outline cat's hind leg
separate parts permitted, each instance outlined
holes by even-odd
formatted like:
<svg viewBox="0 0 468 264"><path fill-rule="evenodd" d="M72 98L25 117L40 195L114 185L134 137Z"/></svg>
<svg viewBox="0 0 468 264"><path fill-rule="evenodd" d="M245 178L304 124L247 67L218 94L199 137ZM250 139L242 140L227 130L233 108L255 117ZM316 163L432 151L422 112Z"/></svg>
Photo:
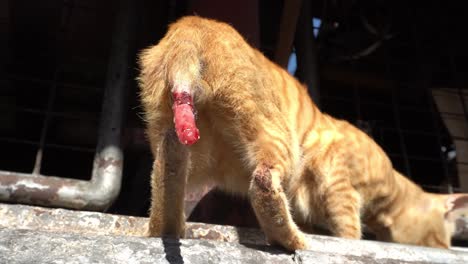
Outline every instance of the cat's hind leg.
<svg viewBox="0 0 468 264"><path fill-rule="evenodd" d="M289 250L303 249L307 247L304 235L293 221L289 208L288 201L282 187L280 182L281 176L281 170L273 166L261 163L256 168L252 176L249 192L249 197L258 220L269 241L273 243L279 244Z"/></svg>
<svg viewBox="0 0 468 264"><path fill-rule="evenodd" d="M149 230L149 236L168 237L177 238L183 236L185 227L184 200L188 170L189 154L187 147L179 143L176 134L170 128L167 132L160 134L153 134L149 133L149 136L155 158L153 165L153 169L151 179L152 194L151 195L152 200L150 209Z"/></svg>

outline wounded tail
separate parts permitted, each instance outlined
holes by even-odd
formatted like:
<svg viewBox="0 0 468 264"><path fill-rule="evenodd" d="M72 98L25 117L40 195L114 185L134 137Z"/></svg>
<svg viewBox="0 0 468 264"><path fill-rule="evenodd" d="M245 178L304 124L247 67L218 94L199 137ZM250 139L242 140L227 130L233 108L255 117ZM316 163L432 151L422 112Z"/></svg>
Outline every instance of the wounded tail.
<svg viewBox="0 0 468 264"><path fill-rule="evenodd" d="M197 142L200 138L199 131L196 125L195 116L194 94L195 87L200 81L201 64L196 43L189 41L181 41L179 40L175 46L171 48L168 54L167 77L171 90L173 101L172 109L174 116L175 130L180 142L186 145L191 145Z"/></svg>
<svg viewBox="0 0 468 264"><path fill-rule="evenodd" d="M191 145L196 143L200 138L200 134L195 121L195 112L194 97L202 95L201 90L197 89L197 96L194 91L200 82L201 76L201 70L200 47L201 43L199 29L192 27L188 27L178 28L176 23L169 31L165 38L166 42L160 44L166 52L164 56L166 65L165 77L169 86L173 101L172 104L172 109L174 116L174 123L176 132L180 142L185 145Z"/></svg>
<svg viewBox="0 0 468 264"><path fill-rule="evenodd" d="M140 56L140 61L141 73L139 78L142 89L142 99L148 98L149 102L159 101L163 98L171 98L168 94L172 95L172 107L174 117L175 129L180 142L186 145L191 145L197 142L200 137L199 132L195 120L195 109L194 100L195 96L202 96L200 89L196 89L201 80L200 35L195 27L186 27L178 23L174 23L171 27L165 37L161 40L159 44L148 49L142 52ZM151 107L145 111L153 111L155 110Z"/></svg>
<svg viewBox="0 0 468 264"><path fill-rule="evenodd" d="M197 142L200 138L199 131L196 125L195 116L195 107L193 103L193 97L190 91L172 91L173 103L172 107L174 116L175 130L180 142L186 145L191 145Z"/></svg>

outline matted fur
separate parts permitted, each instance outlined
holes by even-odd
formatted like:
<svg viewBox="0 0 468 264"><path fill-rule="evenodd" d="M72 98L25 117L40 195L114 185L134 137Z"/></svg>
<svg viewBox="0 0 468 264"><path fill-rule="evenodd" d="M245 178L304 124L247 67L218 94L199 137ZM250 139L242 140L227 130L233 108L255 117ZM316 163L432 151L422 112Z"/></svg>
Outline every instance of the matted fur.
<svg viewBox="0 0 468 264"><path fill-rule="evenodd" d="M279 244L290 250L307 248L304 236L298 226L308 230L314 224L325 225L335 236L361 239L361 219L382 240L446 248L450 246L453 222L447 221L455 200L462 196L446 196L427 193L394 170L390 160L381 148L367 135L347 122L320 112L309 97L306 88L284 70L264 57L260 52L253 48L228 24L193 16L183 18L171 25L166 35L158 44L143 51L140 57L141 74L139 79L148 135L155 159L152 177L152 201L149 232L151 236L182 236L184 229L183 201L186 187L214 182L223 191L248 196L259 222L270 242ZM171 91L180 86L189 87L198 116L197 123L201 138L197 143L189 147L179 143L174 133Z"/></svg>

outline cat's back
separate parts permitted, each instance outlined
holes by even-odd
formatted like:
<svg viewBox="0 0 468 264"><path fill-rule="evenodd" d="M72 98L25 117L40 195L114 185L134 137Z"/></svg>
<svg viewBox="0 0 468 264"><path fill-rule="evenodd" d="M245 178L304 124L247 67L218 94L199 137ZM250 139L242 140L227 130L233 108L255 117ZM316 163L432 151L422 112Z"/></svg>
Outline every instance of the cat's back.
<svg viewBox="0 0 468 264"><path fill-rule="evenodd" d="M180 30L187 31L191 31L191 33L203 32L207 33L216 34L229 34L237 36L241 36L233 27L228 24L224 22L218 21L213 19L196 16L184 16L179 19L173 23L169 25L168 33L169 35L173 32Z"/></svg>
<svg viewBox="0 0 468 264"><path fill-rule="evenodd" d="M363 131L347 121L334 119L336 129L339 130L342 136L335 148L340 148L343 154L345 165L348 169L350 182L353 187L361 194L362 200L364 206L373 202L374 199L390 192L395 181L393 173L393 167L391 161L384 151L373 138Z"/></svg>
<svg viewBox="0 0 468 264"><path fill-rule="evenodd" d="M339 160L343 162L343 166L347 167L352 185L356 187L361 186L367 186L367 183L386 178L392 177L393 168L390 160L381 147L367 134L363 131L347 121L338 119L325 114L323 114L323 119L327 120L321 125L327 128L321 128L326 131L333 131L333 140L329 140L328 147L332 149L335 156L331 158L339 157Z"/></svg>
<svg viewBox="0 0 468 264"><path fill-rule="evenodd" d="M245 39L230 25L224 22L196 16L185 16L170 25L167 33L163 40L171 44L169 47L175 47L186 42L197 46L201 55L210 57L213 54L225 56L231 54L236 54L236 56L242 56L251 53L248 51L252 50ZM222 58L218 57L218 60Z"/></svg>

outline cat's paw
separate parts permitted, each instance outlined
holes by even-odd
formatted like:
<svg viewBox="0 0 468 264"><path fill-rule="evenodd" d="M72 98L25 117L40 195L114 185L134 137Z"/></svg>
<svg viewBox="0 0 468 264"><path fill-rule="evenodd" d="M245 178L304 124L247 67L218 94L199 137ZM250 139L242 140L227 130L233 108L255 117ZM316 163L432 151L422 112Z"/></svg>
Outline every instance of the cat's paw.
<svg viewBox="0 0 468 264"><path fill-rule="evenodd" d="M308 244L304 234L300 233L300 234L296 236L292 239L289 241L288 246L291 250L303 250L308 249Z"/></svg>
<svg viewBox="0 0 468 264"><path fill-rule="evenodd" d="M295 235L294 235L289 238L279 239L276 240L268 239L268 243L271 245L277 245L282 247L290 251L301 250L309 249L307 241L304 234L303 233L299 233Z"/></svg>

